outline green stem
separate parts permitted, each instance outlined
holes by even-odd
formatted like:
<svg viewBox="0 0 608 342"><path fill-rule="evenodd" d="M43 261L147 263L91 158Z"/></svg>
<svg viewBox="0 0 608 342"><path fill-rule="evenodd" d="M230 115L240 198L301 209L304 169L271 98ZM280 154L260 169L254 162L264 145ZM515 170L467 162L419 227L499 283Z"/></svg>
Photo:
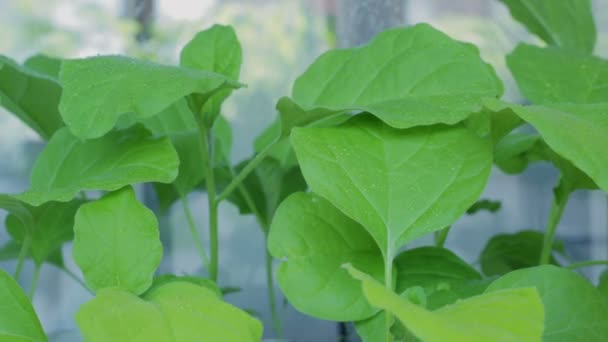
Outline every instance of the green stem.
<svg viewBox="0 0 608 342"><path fill-rule="evenodd" d="M24 262L29 252L29 250L31 243L31 238L30 234L26 234L22 245L18 256L18 260L14 276L15 279L18 280L22 271Z"/></svg>
<svg viewBox="0 0 608 342"><path fill-rule="evenodd" d="M41 267L41 265L37 264L36 263L33 275L33 278L30 286L29 295L30 300L33 300L37 286L38 281Z"/></svg>
<svg viewBox="0 0 608 342"><path fill-rule="evenodd" d="M186 196L180 193L180 197L182 204L184 212L188 225L191 234L203 264L208 271L210 264L208 259L203 245L202 240L199 234L192 214Z"/></svg>
<svg viewBox="0 0 608 342"><path fill-rule="evenodd" d="M273 268L272 261L273 259L269 252L267 248L265 248L266 252L266 267L267 287L269 302L269 306L271 311L271 315L273 320L273 327L276 333L276 338L282 338L282 325L278 313L276 305L275 289L274 282Z"/></svg>
<svg viewBox="0 0 608 342"><path fill-rule="evenodd" d="M436 247L444 247L448 235L451 228L451 226L448 226L440 230L435 233L435 243Z"/></svg>
<svg viewBox="0 0 608 342"><path fill-rule="evenodd" d="M73 280L80 285L88 292L93 295L95 295L94 294L80 278L65 266L59 266L57 267L61 270Z"/></svg>
<svg viewBox="0 0 608 342"><path fill-rule="evenodd" d="M218 203L227 198L236 187L246 178L249 173L255 169L264 159L271 149L276 143L276 141L267 146L254 157L232 180L226 188L217 196L216 200Z"/></svg>
<svg viewBox="0 0 608 342"><path fill-rule="evenodd" d="M393 256L392 251L388 247L385 259L384 275L385 281L385 286L388 290L393 291L392 274ZM386 342L393 342L393 337L391 333L391 327L393 323L393 317L388 311L384 311L385 315L385 324Z"/></svg>
<svg viewBox="0 0 608 342"><path fill-rule="evenodd" d="M548 221L539 262L540 265L548 264L551 256L555 234L562 215L570 194L570 189L560 177L560 181L554 190L554 195L551 210Z"/></svg>
<svg viewBox="0 0 608 342"><path fill-rule="evenodd" d="M213 153L214 149L213 142L213 133L212 128L207 126L199 120L199 138L202 148L203 154L203 158L206 168L206 175L205 180L208 199L209 230L210 246L210 260L208 270L210 279L217 283L219 263L219 249L218 226L218 205L219 201L216 200L215 183L213 164L214 158Z"/></svg>
<svg viewBox="0 0 608 342"><path fill-rule="evenodd" d="M591 266L600 265L608 265L608 260L591 260L593 261L588 261L573 263L567 266L565 267L569 269L574 269Z"/></svg>

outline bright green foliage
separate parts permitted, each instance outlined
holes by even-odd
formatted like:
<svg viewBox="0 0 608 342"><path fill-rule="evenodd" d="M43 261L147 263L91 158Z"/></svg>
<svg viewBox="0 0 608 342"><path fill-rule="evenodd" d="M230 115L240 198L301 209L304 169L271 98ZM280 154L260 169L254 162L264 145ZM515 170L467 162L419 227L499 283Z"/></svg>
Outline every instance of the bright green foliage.
<svg viewBox="0 0 608 342"><path fill-rule="evenodd" d="M605 151L605 146L608 146L608 101L607 103L582 105L574 104L563 104L547 106L524 106L511 105L512 109L523 119L535 127L549 147L558 154L569 161L586 174L604 191L608 191L608 155Z"/></svg>
<svg viewBox="0 0 608 342"><path fill-rule="evenodd" d="M365 319L378 311L368 305L362 293L360 285L340 266L345 263L350 263L379 279L383 279L383 263L380 251L364 228L338 210L326 200L314 194L308 193L296 193L287 198L276 212L268 239L268 248L272 256L278 259L287 259L279 267L277 273L278 282L289 301L300 311L319 318L342 321Z"/></svg>
<svg viewBox="0 0 608 342"><path fill-rule="evenodd" d="M403 252L396 257L394 261L397 273L396 293L401 293L408 288L415 286L419 286L429 289L434 289L439 285L454 284L472 280L481 279L481 274L452 252L444 248L432 247L421 247L409 250Z"/></svg>
<svg viewBox="0 0 608 342"><path fill-rule="evenodd" d="M212 281L206 278L199 277L186 275L182 276L178 276L171 274L164 274L159 276L154 277L153 283L147 291L141 296L145 296L149 293L153 291L157 288L166 284L176 282L186 282L194 284L205 288L211 291L221 298L223 294L221 289Z"/></svg>
<svg viewBox="0 0 608 342"><path fill-rule="evenodd" d="M543 306L537 291L533 288L512 289L488 293L466 299L434 311L429 311L392 292L369 276L349 266L349 271L353 277L361 281L364 294L368 301L373 305L386 310L395 315L412 333L425 342L446 341L540 341L543 331L544 317Z"/></svg>
<svg viewBox="0 0 608 342"><path fill-rule="evenodd" d="M536 266L540 257L544 236L542 232L526 230L513 234L501 234L493 236L488 242L481 253L480 260L482 272L487 275L502 275L518 269ZM555 241L553 245L553 250L561 253L565 253L564 244L560 241ZM557 265L555 258L551 257L550 262Z"/></svg>
<svg viewBox="0 0 608 342"><path fill-rule="evenodd" d="M75 212L84 201L74 200L66 203L58 202L49 202L37 207L32 206L8 195L0 195L0 207L8 211L10 215L6 219L5 223L7 230L16 244L20 248L27 238L28 252L36 264L40 265L45 262L58 263L62 264L61 249L62 243L72 240L74 219Z"/></svg>
<svg viewBox="0 0 608 342"><path fill-rule="evenodd" d="M162 342L231 341L255 342L260 341L262 334L262 324L244 312L222 301L212 290L189 283L177 281L165 284L148 293L144 299L137 297L130 293L114 288L104 289L92 300L82 306L75 318L86 340L92 342L100 341L133 342L155 341Z"/></svg>
<svg viewBox="0 0 608 342"><path fill-rule="evenodd" d="M338 127L332 128L299 128L294 130L291 139L305 178L313 191L326 198L346 215L359 222L366 228L378 244L384 254L392 258L400 246L418 237L450 225L474 203L485 186L491 165L491 153L489 141L480 138L464 127L432 126L401 130L392 128L371 116L359 116Z"/></svg>
<svg viewBox="0 0 608 342"><path fill-rule="evenodd" d="M9 342L46 342L47 338L38 319L30 301L15 280L3 270L0 268L0 340Z"/></svg>
<svg viewBox="0 0 608 342"><path fill-rule="evenodd" d="M0 55L0 105L17 116L21 120L35 131L45 140L49 139L53 133L63 126L63 123L57 107L62 93L62 88L56 80L44 74L20 65L8 58Z"/></svg>
<svg viewBox="0 0 608 342"><path fill-rule="evenodd" d="M153 138L148 131L137 125L127 130L115 131L97 139L82 141L72 135L66 127L55 134L35 163L30 177L31 189L16 197L35 206L50 201L69 201L79 192L85 190L115 190L129 184L154 181L167 183L173 181L177 175L178 157L168 138Z"/></svg>
<svg viewBox="0 0 608 342"><path fill-rule="evenodd" d="M558 341L604 341L608 333L608 326L605 322L605 318L608 317L608 301L586 280L571 270L547 265L513 271L500 278L488 287L487 292L499 290L533 286L538 290L545 308L545 325L543 341L547 342Z"/></svg>
<svg viewBox="0 0 608 342"><path fill-rule="evenodd" d="M302 126L332 114L347 111L360 111L372 113L391 126L402 128L440 123L455 124L481 109L481 98L486 97L499 97L502 93L502 85L492 69L480 59L478 50L472 45L455 41L426 24L419 24L411 27L388 30L380 34L368 44L359 48L332 50L322 55L294 83L292 99L281 99L277 107L280 112L284 132L288 132L291 127Z"/></svg>
<svg viewBox="0 0 608 342"><path fill-rule="evenodd" d="M229 26L215 25L210 28L200 32L182 49L180 59L180 65L184 67L213 72L223 75L232 80L238 80L242 61L242 53L240 44L233 28ZM220 90L212 96L207 103L207 95L192 95L190 99L193 103L195 109L201 111L205 115L209 115L209 122L214 122L219 114L222 103L231 93L231 89Z"/></svg>
<svg viewBox="0 0 608 342"><path fill-rule="evenodd" d="M608 270L605 270L600 276L600 278L598 286L598 290L603 294L605 299L608 300Z"/></svg>
<svg viewBox="0 0 608 342"><path fill-rule="evenodd" d="M517 82L523 94L535 104L558 103L595 103L608 101L608 61L600 58L571 51L557 48L542 48L521 43L507 58L507 63Z"/></svg>
<svg viewBox="0 0 608 342"><path fill-rule="evenodd" d="M596 39L596 29L592 14L591 0L501 0L509 9L513 18L523 24L532 33L544 40L547 44L582 52L591 53L595 45Z"/></svg>
<svg viewBox="0 0 608 342"><path fill-rule="evenodd" d="M86 139L97 138L107 133L114 127L121 116L131 113L138 119L143 119L157 114L181 98L194 93L207 96L220 89L237 88L239 84L215 73L171 66L166 66L120 56L98 56L83 59L67 60L63 62L60 77L64 92L59 106L63 119L75 136Z"/></svg>
<svg viewBox="0 0 608 342"><path fill-rule="evenodd" d="M134 192L130 186L109 194L96 201L82 205L75 216L73 255L76 262L83 272L87 284L92 290L97 291L104 288L115 287L137 294L141 294L151 286L154 273L162 258L162 247L159 237L158 224L154 213L137 201Z"/></svg>
<svg viewBox="0 0 608 342"><path fill-rule="evenodd" d="M251 197L262 222L262 228L266 230L269 226L272 218L280 203L289 195L295 192L307 190L307 186L298 166L287 168L281 166L280 162L272 158L266 158L253 170L243 182L244 189ZM238 206L241 214L251 213L251 209L249 208L243 195L240 191L234 191L228 199ZM246 160L235 167L237 172L251 160Z"/></svg>
<svg viewBox="0 0 608 342"><path fill-rule="evenodd" d="M24 62L24 66L30 69L50 77L57 81L59 80L59 76L62 60L58 58L49 56L44 54L37 54L30 57Z"/></svg>

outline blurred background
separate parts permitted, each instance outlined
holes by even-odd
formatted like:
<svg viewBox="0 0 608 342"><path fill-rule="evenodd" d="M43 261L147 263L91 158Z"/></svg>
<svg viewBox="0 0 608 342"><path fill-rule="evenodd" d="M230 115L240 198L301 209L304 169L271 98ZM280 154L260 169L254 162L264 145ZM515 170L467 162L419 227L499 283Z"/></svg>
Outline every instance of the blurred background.
<svg viewBox="0 0 608 342"><path fill-rule="evenodd" d="M506 100L523 101L505 65L504 57L520 40L541 44L511 18L506 8L498 1L480 0L180 0L0 0L0 53L21 61L38 52L60 57L80 57L101 54L123 54L176 65L181 47L197 32L217 22L234 26L243 48L243 65L240 80L249 86L236 92L225 104L223 114L232 125L234 138L232 159L236 163L253 154L252 141L275 117L274 104L279 97L290 93L290 85L318 55L330 48L360 45L385 28L427 21L457 39L474 43L479 46L483 58L495 67L506 86ZM502 209L496 214L485 213L464 217L453 228L446 245L469 262L475 262L489 237L499 232L513 232L525 229L543 229L550 210L552 189L558 174L550 164L533 164L523 175L513 176L494 171L483 197L502 202ZM275 338L268 309L264 263L264 237L253 216L239 216L236 208L226 201L220 208L221 285L239 287L242 291L227 295L227 300L243 308L253 310L265 323L265 338ZM599 191L578 191L572 195L557 234L564 242L570 260L608 259L608 206L606 195ZM34 304L43 325L53 341L79 341L73 316L80 304L89 299L90 295L65 274L46 264L41 271L39 288ZM0 109L0 193L16 193L27 189L30 167L43 146L36 134L10 114ZM178 202L161 220L165 256L160 273L204 274L188 231L181 206ZM310 318L296 311L278 294L279 309L283 322L284 338L289 341L337 341L340 335L353 335L348 340L357 341L351 328ZM598 36L595 54L608 59L608 0L593 0ZM198 225L205 236L207 199L203 193L194 193L189 198ZM154 194L141 187L141 199L151 207L155 206ZM63 251L68 267L79 275L78 269L71 260L71 248L68 244ZM0 244L8 238L3 225L5 213L0 211ZM585 268L585 275L595 281L602 268ZM27 281L34 266L27 264L21 281ZM0 267L13 271L15 262L2 261ZM416 241L415 246L433 243L430 237Z"/></svg>

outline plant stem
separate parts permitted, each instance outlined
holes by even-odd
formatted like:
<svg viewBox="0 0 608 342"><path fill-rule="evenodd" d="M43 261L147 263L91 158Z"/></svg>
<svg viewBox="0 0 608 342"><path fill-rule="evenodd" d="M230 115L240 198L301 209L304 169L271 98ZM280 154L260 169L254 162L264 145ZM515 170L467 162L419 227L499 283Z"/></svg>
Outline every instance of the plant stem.
<svg viewBox="0 0 608 342"><path fill-rule="evenodd" d="M180 193L180 197L182 204L184 212L188 225L191 234L203 264L208 271L210 264L205 251L202 241L195 224L194 219L189 206L187 197Z"/></svg>
<svg viewBox="0 0 608 342"><path fill-rule="evenodd" d="M214 162L214 147L213 140L214 138L212 128L199 121L199 138L202 148L203 154L203 158L206 168L206 175L205 180L208 199L209 230L210 246L210 260L208 270L210 279L217 283L218 276L219 258L218 219L218 205L219 201L216 200L215 185L214 170L213 160Z"/></svg>
<svg viewBox="0 0 608 342"><path fill-rule="evenodd" d="M65 266L59 266L57 267L69 276L69 277L80 285L88 292L93 295L95 295L94 294L80 278Z"/></svg>
<svg viewBox="0 0 608 342"><path fill-rule="evenodd" d="M591 266L600 265L608 265L608 260L591 260L593 261L588 261L573 263L567 266L565 267L569 269L574 269Z"/></svg>
<svg viewBox="0 0 608 342"><path fill-rule="evenodd" d="M18 256L18 260L14 276L15 279L18 280L22 271L24 262L28 254L31 243L31 238L30 234L26 234L22 245Z"/></svg>
<svg viewBox="0 0 608 342"><path fill-rule="evenodd" d="M570 189L560 177L558 185L554 188L554 195L551 210L548 221L539 262L540 265L548 264L551 256L553 245L554 236L570 194Z"/></svg>
<svg viewBox="0 0 608 342"><path fill-rule="evenodd" d="M269 306L271 311L271 315L273 320L273 327L276 333L276 338L282 338L282 325L277 311L276 302L273 269L272 261L273 259L269 252L267 248L265 248L266 266L267 287L269 302Z"/></svg>
<svg viewBox="0 0 608 342"><path fill-rule="evenodd" d="M276 141L267 146L254 157L232 180L226 188L217 196L216 200L218 203L227 198L230 194L247 176L250 172L254 170L270 151L272 147L276 144Z"/></svg>
<svg viewBox="0 0 608 342"><path fill-rule="evenodd" d="M451 228L451 226L448 226L440 230L435 233L435 243L436 247L444 247L448 235Z"/></svg>
<svg viewBox="0 0 608 342"><path fill-rule="evenodd" d="M390 248L388 248L385 258L384 276L385 280L385 287L392 292L393 288L392 279L392 274L393 254ZM393 317L389 312L385 310L385 324L386 342L393 342L393 338L390 330L393 323ZM387 239L391 237L389 236Z"/></svg>
<svg viewBox="0 0 608 342"><path fill-rule="evenodd" d="M36 263L33 275L33 278L30 286L29 295L30 300L33 300L37 286L38 281L41 267L41 265L37 264Z"/></svg>

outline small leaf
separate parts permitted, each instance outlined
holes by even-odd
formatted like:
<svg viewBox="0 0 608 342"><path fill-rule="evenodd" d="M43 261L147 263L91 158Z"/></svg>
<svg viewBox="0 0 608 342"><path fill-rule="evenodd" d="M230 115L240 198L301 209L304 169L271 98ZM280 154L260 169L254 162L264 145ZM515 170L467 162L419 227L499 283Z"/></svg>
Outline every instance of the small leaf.
<svg viewBox="0 0 608 342"><path fill-rule="evenodd" d="M413 249L407 250L398 255L394 261L397 273L397 279L396 292L401 293L407 289L414 286L420 286L426 289L436 289L438 285L460 283L470 280L481 279L481 275L473 268L455 254L445 248L431 247L421 247Z"/></svg>
<svg viewBox="0 0 608 342"><path fill-rule="evenodd" d="M29 299L22 290L18 283L8 274L4 270L0 269L0 304L0 336L0 340L5 341L16 341L46 342L47 338Z"/></svg>
<svg viewBox="0 0 608 342"><path fill-rule="evenodd" d="M585 55L570 51L557 48L542 48L530 45L520 44L507 58L507 63L516 80L519 87L524 95L535 104L566 103L595 103L608 101L608 61L594 56Z"/></svg>
<svg viewBox="0 0 608 342"><path fill-rule="evenodd" d="M20 201L12 196L0 194L0 208L7 210L10 214L6 217L5 225L10 235L14 240L19 250L23 244L25 239L29 238L29 246L28 255L31 256L35 263L39 265L45 262L55 263L57 260L57 254L61 255L61 248L64 242L72 240L73 236L74 215L83 201L79 200L74 200L66 203L58 202L49 202L37 207L32 206Z"/></svg>
<svg viewBox="0 0 608 342"><path fill-rule="evenodd" d="M330 128L298 128L293 131L291 141L301 166L304 177L312 190L327 199L341 211L364 226L380 247L383 253L393 257L395 252L406 243L426 234L450 225L474 203L485 186L491 167L491 152L489 140L480 138L464 127L434 126L400 130L387 126L372 116L366 115L353 118L341 126Z"/></svg>
<svg viewBox="0 0 608 342"><path fill-rule="evenodd" d="M513 110L523 119L535 127L549 147L559 155L589 176L602 190L608 191L608 155L605 148L608 144L608 103L581 105L571 104L557 104L549 106L522 106L512 105Z"/></svg>
<svg viewBox="0 0 608 342"><path fill-rule="evenodd" d="M514 234L500 234L492 237L481 252L480 261L483 273L487 275L502 275L518 269L532 267L538 265L540 258L544 237L543 233L536 231L521 231ZM564 252L564 247L562 241L556 241L553 245L554 251ZM551 257L551 264L559 265L555 259Z"/></svg>
<svg viewBox="0 0 608 342"><path fill-rule="evenodd" d="M85 190L115 190L130 184L155 181L168 183L176 179L179 160L168 138L154 138L142 127L136 126L126 130L113 132L99 139L83 141L71 135L68 129L64 128L57 132L40 155L34 165L30 179L31 187L28 191L15 197L33 205L38 205L50 201L69 201L79 192Z"/></svg>
<svg viewBox="0 0 608 342"><path fill-rule="evenodd" d="M495 213L501 209L502 203L499 201L490 200L486 199L481 199L474 203L466 212L469 215L473 215L481 211L487 211L491 213Z"/></svg>
<svg viewBox="0 0 608 342"><path fill-rule="evenodd" d="M369 306L362 294L358 282L352 279L340 265L347 263L352 263L372 274L379 279L383 279L383 261L380 251L364 228L343 214L324 199L312 193L294 193L281 204L274 217L268 239L268 249L273 257L286 260L277 269L277 278L281 288L291 304L300 311L322 319L344 321L364 319L373 315L377 310Z"/></svg>
<svg viewBox="0 0 608 342"><path fill-rule="evenodd" d="M165 284L157 288L142 299L130 293L114 288L104 289L92 300L82 306L76 315L78 325L86 341L95 342L99 341L134 342L161 341L173 342L228 341L259 342L262 336L262 324L241 310L220 300L213 291L190 283L177 281Z"/></svg>
<svg viewBox="0 0 608 342"><path fill-rule="evenodd" d="M200 32L182 49L180 57L180 65L184 67L205 71L209 71L223 75L232 80L238 80L242 61L242 53L240 44L233 28L229 26L215 25L210 28ZM197 95L193 95L192 99L195 103L196 108L204 112L208 112L210 116L210 122L214 122L219 114L222 103L231 94L231 88L219 91L211 96L208 102L205 96Z"/></svg>
<svg viewBox="0 0 608 342"><path fill-rule="evenodd" d="M83 272L88 287L95 291L110 287L116 287L140 295L152 285L153 276L162 258L162 247L159 237L158 224L153 212L137 201L135 194L131 187L127 187L112 193L96 201L81 206L75 216L73 255L75 261Z"/></svg>
<svg viewBox="0 0 608 342"><path fill-rule="evenodd" d="M405 128L442 123L454 124L466 118L472 113L480 110L482 97L500 97L503 86L490 66L482 61L476 48L472 45L458 42L425 23L406 28L400 28L384 31L363 47L328 51L317 59L294 83L292 99L282 98L277 106L281 116L283 135L287 135L291 127L302 126L318 119L339 113L355 111L371 113L389 125L398 128Z"/></svg>
<svg viewBox="0 0 608 342"><path fill-rule="evenodd" d="M543 340L548 342L575 341L603 341L608 334L608 326L605 322L605 317L608 317L608 301L586 280L571 270L548 265L522 269L507 274L497 280L487 288L488 292L499 290L534 286L538 290L545 308L545 324Z"/></svg>
<svg viewBox="0 0 608 342"><path fill-rule="evenodd" d="M241 85L223 76L210 72L170 66L166 66L120 56L97 56L83 59L67 60L63 62L60 77L64 90L59 107L63 118L73 134L79 138L88 139L101 137L113 128L121 116L131 113L139 120L159 113L183 97L192 94L199 94L206 98L219 89L237 88Z"/></svg>
<svg viewBox="0 0 608 342"><path fill-rule="evenodd" d="M520 22L532 33L536 35L550 45L556 46L586 53L592 53L596 42L596 30L593 18L591 0L570 0L564 1L542 0L501 0L509 9L513 18Z"/></svg>
<svg viewBox="0 0 608 342"><path fill-rule="evenodd" d="M506 136L497 143L494 148L494 162L503 172L511 174L519 173L525 170L530 162L530 152L534 149L537 144L542 143L540 136L535 134L515 133Z"/></svg>
<svg viewBox="0 0 608 342"><path fill-rule="evenodd" d="M39 134L44 140L48 140L55 132L63 126L62 120L58 110L59 101L62 93L62 89L58 82L53 78L29 68L21 66L9 58L0 55L0 105L17 116L22 121Z"/></svg>
<svg viewBox="0 0 608 342"><path fill-rule="evenodd" d="M385 287L369 276L350 266L349 271L353 277L361 281L364 294L371 304L388 311L395 315L412 333L425 342L444 341L540 341L542 336L544 319L543 306L537 291L533 288L512 289L492 292L466 299L434 311L429 311L406 300Z"/></svg>

